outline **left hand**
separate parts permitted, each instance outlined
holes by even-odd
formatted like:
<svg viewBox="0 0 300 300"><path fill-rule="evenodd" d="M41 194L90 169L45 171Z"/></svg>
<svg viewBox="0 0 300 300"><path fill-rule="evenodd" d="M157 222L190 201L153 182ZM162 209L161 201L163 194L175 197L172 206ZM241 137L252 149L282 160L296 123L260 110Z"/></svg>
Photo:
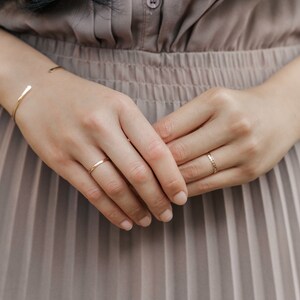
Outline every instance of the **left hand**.
<svg viewBox="0 0 300 300"><path fill-rule="evenodd" d="M299 121L295 114L295 110L287 99L263 86L241 91L222 88L216 88L209 90L172 113L154 124L154 128L167 144L173 155L187 184L189 197L218 189L250 182L268 171L277 164L299 138L297 130ZM213 166L207 155L210 152L217 166L217 172L213 175Z"/></svg>

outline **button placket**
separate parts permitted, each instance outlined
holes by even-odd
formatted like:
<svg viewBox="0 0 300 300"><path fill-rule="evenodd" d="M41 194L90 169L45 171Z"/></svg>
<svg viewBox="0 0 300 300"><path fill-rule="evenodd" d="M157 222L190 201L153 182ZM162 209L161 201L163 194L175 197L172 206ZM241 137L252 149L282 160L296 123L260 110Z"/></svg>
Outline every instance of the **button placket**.
<svg viewBox="0 0 300 300"><path fill-rule="evenodd" d="M160 4L161 0L147 0L147 6L152 9L156 9Z"/></svg>

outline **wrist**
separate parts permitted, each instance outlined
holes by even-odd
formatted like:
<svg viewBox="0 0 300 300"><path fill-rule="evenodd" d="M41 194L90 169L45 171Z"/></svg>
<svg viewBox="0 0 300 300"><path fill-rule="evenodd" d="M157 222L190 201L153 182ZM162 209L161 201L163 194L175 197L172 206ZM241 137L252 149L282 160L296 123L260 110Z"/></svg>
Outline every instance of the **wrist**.
<svg viewBox="0 0 300 300"><path fill-rule="evenodd" d="M0 103L8 112L11 115L17 103L18 98L19 98L26 87L30 85L34 88L41 85L41 83L47 80L46 76L51 74L47 74L49 69L56 65L52 62L35 62L35 67L29 67L24 65L23 69L21 65L16 68L9 68L5 67L1 68L0 75L0 94L1 96Z"/></svg>
<svg viewBox="0 0 300 300"><path fill-rule="evenodd" d="M282 126L286 128L286 136L290 138L293 145L300 139L300 89L298 92L296 86L292 89L290 85L281 84L283 83L278 82L279 77L270 78L270 79L255 89L264 99L270 103L270 112L272 113L274 106L276 111L278 111L278 115L280 119L277 121L282 123Z"/></svg>
<svg viewBox="0 0 300 300"><path fill-rule="evenodd" d="M28 85L36 86L47 74L48 69L56 65L50 59L12 35L0 29L1 48L0 55L0 62L1 66L0 71L0 105L2 106L11 114L21 94Z"/></svg>
<svg viewBox="0 0 300 300"><path fill-rule="evenodd" d="M269 91L272 97L277 98L279 102L283 117L286 113L288 116L286 120L288 128L287 130L293 132L295 136L295 143L300 139L300 87L299 83L300 71L300 56L286 65L276 73L268 80L263 84Z"/></svg>

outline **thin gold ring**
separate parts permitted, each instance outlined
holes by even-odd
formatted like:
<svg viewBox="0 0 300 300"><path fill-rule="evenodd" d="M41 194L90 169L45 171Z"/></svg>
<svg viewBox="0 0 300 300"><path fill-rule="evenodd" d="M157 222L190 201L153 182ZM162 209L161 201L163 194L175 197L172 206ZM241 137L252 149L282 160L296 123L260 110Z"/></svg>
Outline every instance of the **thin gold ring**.
<svg viewBox="0 0 300 300"><path fill-rule="evenodd" d="M212 169L213 173L211 174L216 174L218 171L218 169L214 158L210 152L206 154L208 155L207 156L210 161L212 165Z"/></svg>
<svg viewBox="0 0 300 300"><path fill-rule="evenodd" d="M99 166L107 161L109 161L111 160L107 157L105 157L105 158L99 161L92 166L88 171L89 174L91 175L94 170Z"/></svg>

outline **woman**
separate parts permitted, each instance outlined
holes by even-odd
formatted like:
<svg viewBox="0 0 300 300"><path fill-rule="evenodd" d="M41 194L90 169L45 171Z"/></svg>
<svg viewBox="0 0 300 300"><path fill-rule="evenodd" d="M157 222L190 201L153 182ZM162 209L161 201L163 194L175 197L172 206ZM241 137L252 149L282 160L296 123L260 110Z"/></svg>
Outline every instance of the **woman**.
<svg viewBox="0 0 300 300"><path fill-rule="evenodd" d="M0 209L1 234L0 299L299 299L300 238L299 176L300 92L298 81L300 71L300 20L300 4L297 0L281 1L209 1L130 0L107 3L99 1L81 3L49 1L4 2L0 13L1 31L0 75L1 113Z"/></svg>

